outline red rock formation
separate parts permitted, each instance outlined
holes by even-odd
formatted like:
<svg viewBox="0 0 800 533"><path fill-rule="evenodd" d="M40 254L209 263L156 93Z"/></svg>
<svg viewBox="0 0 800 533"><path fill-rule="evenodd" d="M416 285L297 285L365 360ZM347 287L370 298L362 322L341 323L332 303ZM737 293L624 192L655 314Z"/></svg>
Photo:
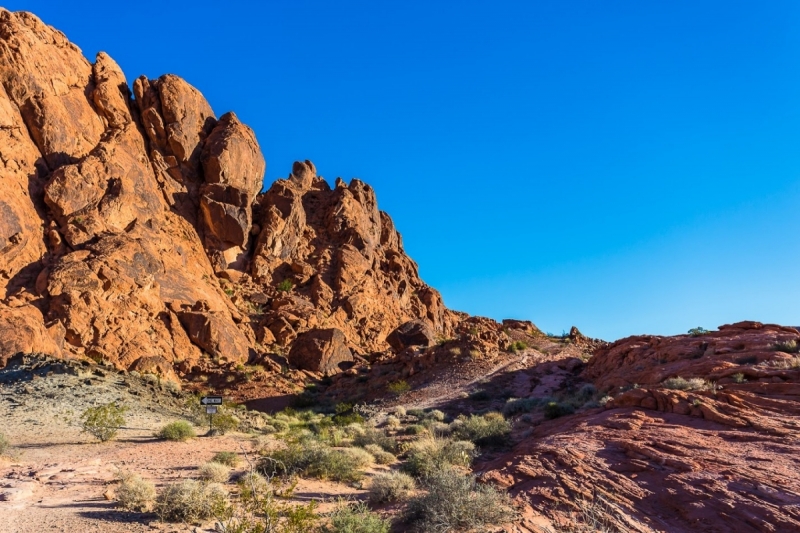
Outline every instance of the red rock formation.
<svg viewBox="0 0 800 533"><path fill-rule="evenodd" d="M600 517L605 516L619 531L720 532L800 532L800 481L796 475L800 446L800 359L781 350L796 350L797 329L743 321L703 335L667 337L640 336L627 338L597 350L581 375L594 381L597 388L617 394L601 409L589 409L530 428L512 450L483 465L483 477L507 486L532 517L541 512L566 524L582 515L576 502L590 501L598 495L609 504L593 509ZM676 377L696 378L695 390L676 390L662 387L663 380ZM532 523L518 525L516 531L536 531Z"/></svg>
<svg viewBox="0 0 800 533"><path fill-rule="evenodd" d="M200 92L175 75L135 79L132 95L123 72L109 56L100 52L92 65L64 35L28 13L0 11L0 179L4 191L0 201L0 364L19 350L108 361L125 368L165 369L165 363L189 371L207 355L218 360L244 361L275 343L287 346L304 330L335 327L343 331L349 346L361 352L386 348L385 336L400 323L422 318L443 335L452 330L455 317L443 305L439 294L419 280L416 265L403 252L401 241L388 215L379 211L372 188L357 180L330 188L309 162L296 164L289 179L280 180L260 196L265 163L253 131L229 112L218 119ZM275 286L288 279L292 289L282 292Z"/></svg>

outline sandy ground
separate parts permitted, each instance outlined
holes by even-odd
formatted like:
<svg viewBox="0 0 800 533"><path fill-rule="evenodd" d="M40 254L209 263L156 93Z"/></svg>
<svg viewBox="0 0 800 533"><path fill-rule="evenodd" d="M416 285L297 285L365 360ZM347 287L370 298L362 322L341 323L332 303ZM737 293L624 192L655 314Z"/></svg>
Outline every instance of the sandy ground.
<svg viewBox="0 0 800 533"><path fill-rule="evenodd" d="M253 453L257 442L252 435L240 434L196 438L183 443L157 440L153 435L162 425L182 417L182 400L157 385L111 372L103 372L100 376L81 371L78 375L52 375L28 381L0 384L0 430L13 445L8 457L0 458L0 533L40 533L44 531L100 532L189 531L213 531L214 522L197 526L164 524L153 514L130 513L116 510L114 502L103 496L113 487L119 471L131 471L154 481L157 487L196 475L197 468L221 450ZM99 443L81 431L79 415L87 406L110 402L116 400L129 407L124 427L113 442ZM340 496L355 497L364 492L346 485L301 479L294 493L297 501L330 500Z"/></svg>

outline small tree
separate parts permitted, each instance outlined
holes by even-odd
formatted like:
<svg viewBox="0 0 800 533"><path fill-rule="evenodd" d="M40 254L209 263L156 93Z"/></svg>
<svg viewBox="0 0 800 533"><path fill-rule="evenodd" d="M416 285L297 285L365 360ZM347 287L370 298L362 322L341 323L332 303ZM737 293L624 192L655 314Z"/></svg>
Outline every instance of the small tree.
<svg viewBox="0 0 800 533"><path fill-rule="evenodd" d="M125 422L124 413L128 411L128 407L117 405L114 401L105 405L87 408L81 415L83 422L83 431L89 433L102 442L105 442L112 439L116 436L118 430Z"/></svg>

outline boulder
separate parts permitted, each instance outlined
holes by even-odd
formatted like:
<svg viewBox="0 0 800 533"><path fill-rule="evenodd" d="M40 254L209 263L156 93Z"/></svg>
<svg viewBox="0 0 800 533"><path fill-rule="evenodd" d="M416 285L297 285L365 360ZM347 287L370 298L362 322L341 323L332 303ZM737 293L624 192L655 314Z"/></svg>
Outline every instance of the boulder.
<svg viewBox="0 0 800 533"><path fill-rule="evenodd" d="M427 322L420 320L413 320L404 323L391 332L387 337L386 341L395 351L400 352L410 347L415 346L429 347L436 343L436 337L435 332Z"/></svg>
<svg viewBox="0 0 800 533"><path fill-rule="evenodd" d="M193 343L210 354L225 360L236 362L246 362L249 357L249 341L238 329L231 319L225 313L209 311L202 301L191 310L178 312L178 317Z"/></svg>
<svg viewBox="0 0 800 533"><path fill-rule="evenodd" d="M288 356L289 363L300 369L329 374L335 374L341 370L340 364L354 361L352 353L346 344L345 336L341 330L334 328L328 329L316 329L305 332L299 335L294 342Z"/></svg>

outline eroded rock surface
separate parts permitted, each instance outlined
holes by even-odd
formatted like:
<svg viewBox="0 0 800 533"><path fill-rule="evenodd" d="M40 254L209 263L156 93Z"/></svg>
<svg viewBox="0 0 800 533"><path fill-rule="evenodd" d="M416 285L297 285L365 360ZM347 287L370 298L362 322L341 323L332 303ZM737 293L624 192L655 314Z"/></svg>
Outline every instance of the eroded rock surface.
<svg viewBox="0 0 800 533"><path fill-rule="evenodd" d="M109 55L100 52L92 64L64 35L28 13L0 10L0 182L4 190L0 203L0 364L20 350L103 361L125 369L144 368L170 375L169 365L184 374L222 361L244 363L270 352L273 345L288 348L304 331L337 328L343 336L344 349L363 353L386 348L386 335L403 322L419 319L444 336L453 330L457 316L446 309L438 293L420 281L415 263L403 252L401 239L387 214L379 211L373 190L358 179L329 186L310 162L296 162L288 179L278 181L262 194L265 161L254 133L231 112L218 117L200 92L176 75L135 79L131 92L125 75Z"/></svg>
<svg viewBox="0 0 800 533"><path fill-rule="evenodd" d="M769 532L800 531L800 483L796 475L800 453L800 358L796 356L798 333L797 329L743 321L705 334L670 337L640 336L630 337L597 349L580 376L611 396L603 408L586 407L575 414L531 426L512 450L483 465L483 478L503 484L532 515L543 509L565 527L571 527L589 512L622 532ZM521 522L514 531L537 531Z"/></svg>

